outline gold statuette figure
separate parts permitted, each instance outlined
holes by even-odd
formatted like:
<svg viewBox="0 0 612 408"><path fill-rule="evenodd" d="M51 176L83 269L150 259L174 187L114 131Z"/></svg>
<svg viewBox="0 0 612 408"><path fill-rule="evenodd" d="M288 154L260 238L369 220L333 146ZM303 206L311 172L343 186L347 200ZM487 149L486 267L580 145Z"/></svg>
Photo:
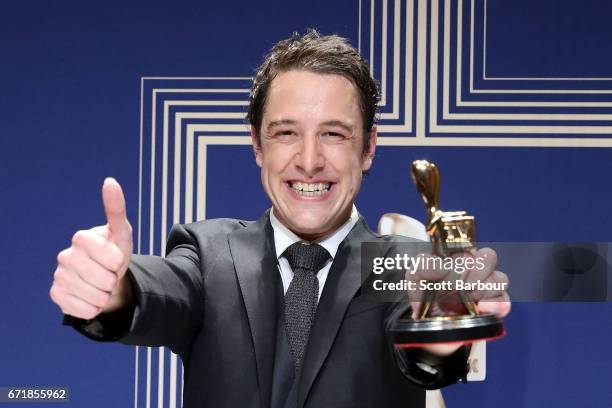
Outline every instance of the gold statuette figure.
<svg viewBox="0 0 612 408"><path fill-rule="evenodd" d="M493 314L479 314L476 305L465 291L456 291L454 304L452 308L442 306L434 291L426 292L415 318L401 318L395 321L391 331L397 347L408 346L419 344L461 341L471 341L498 337L504 334L504 322ZM426 206L428 213L427 233L431 238L434 254L441 257L447 257L460 252L468 252L474 248L476 237L474 217L463 211L442 211L439 204L440 176L439 170L434 164L424 160L417 160L412 163L411 170L412 179ZM446 303L449 295L445 294Z"/></svg>

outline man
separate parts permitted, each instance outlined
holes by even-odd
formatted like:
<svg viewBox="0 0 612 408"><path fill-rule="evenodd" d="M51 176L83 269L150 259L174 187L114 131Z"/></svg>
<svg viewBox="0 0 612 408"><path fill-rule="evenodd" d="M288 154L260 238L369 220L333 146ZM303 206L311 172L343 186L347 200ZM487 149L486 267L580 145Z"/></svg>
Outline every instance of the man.
<svg viewBox="0 0 612 408"><path fill-rule="evenodd" d="M118 340L122 343L169 347L182 358L185 368L184 407L377 407L424 406L424 390L412 384L434 389L465 377L467 349L458 345L430 347L426 350L398 353L387 341L386 329L390 318L406 305L364 302L359 298L361 241L392 241L399 238L375 236L353 206L364 173L371 168L376 146L375 116L378 93L365 62L344 39L311 31L303 36L296 35L275 45L254 78L248 114L255 159L261 170L262 185L272 202L272 209L255 222L222 219L174 227L169 236L166 258L132 255L132 231L126 216L124 197L118 182L107 178L101 191L108 224L74 234L71 247L60 253L50 296L68 317L67 321L84 334L98 340ZM508 313L508 303L487 303L487 308L501 315ZM495 276L493 259L485 273L488 278Z"/></svg>

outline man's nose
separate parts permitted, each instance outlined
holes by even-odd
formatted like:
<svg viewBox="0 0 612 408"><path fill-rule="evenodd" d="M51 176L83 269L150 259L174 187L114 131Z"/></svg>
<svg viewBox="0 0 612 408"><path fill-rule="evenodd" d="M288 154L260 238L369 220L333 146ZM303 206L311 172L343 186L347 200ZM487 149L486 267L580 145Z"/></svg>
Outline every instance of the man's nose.
<svg viewBox="0 0 612 408"><path fill-rule="evenodd" d="M314 175L323 168L325 164L325 160L319 138L315 135L307 135L303 137L299 152L297 153L296 164L306 175Z"/></svg>

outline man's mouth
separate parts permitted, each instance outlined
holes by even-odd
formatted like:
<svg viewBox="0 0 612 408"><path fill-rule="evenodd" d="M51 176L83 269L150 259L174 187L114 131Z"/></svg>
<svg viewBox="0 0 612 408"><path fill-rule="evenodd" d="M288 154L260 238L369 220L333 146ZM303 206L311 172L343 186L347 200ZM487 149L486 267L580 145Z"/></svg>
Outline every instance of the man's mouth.
<svg viewBox="0 0 612 408"><path fill-rule="evenodd" d="M287 182L293 191L301 196L306 197L314 197L321 196L329 192L332 184L328 182L314 183L309 183L294 181Z"/></svg>

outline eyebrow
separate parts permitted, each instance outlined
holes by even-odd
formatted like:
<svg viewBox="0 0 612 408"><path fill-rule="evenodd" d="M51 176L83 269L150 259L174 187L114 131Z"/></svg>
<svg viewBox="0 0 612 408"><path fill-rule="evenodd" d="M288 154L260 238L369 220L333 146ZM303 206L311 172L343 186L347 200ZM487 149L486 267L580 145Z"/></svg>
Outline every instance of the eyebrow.
<svg viewBox="0 0 612 408"><path fill-rule="evenodd" d="M353 128L351 125L339 120L332 120L321 123L323 126L327 126L338 127L345 129L348 133L353 133Z"/></svg>
<svg viewBox="0 0 612 408"><path fill-rule="evenodd" d="M271 121L266 128L267 132L269 132L273 127L285 125L293 125L297 124L297 121L289 119L283 119L281 120Z"/></svg>
<svg viewBox="0 0 612 408"><path fill-rule="evenodd" d="M321 125L324 126L339 127L344 129L351 134L353 132L353 128L351 125L339 120L331 120L322 123ZM265 129L269 132L273 128L277 126L288 125L296 125L297 121L290 119L283 119L281 120L271 121Z"/></svg>

